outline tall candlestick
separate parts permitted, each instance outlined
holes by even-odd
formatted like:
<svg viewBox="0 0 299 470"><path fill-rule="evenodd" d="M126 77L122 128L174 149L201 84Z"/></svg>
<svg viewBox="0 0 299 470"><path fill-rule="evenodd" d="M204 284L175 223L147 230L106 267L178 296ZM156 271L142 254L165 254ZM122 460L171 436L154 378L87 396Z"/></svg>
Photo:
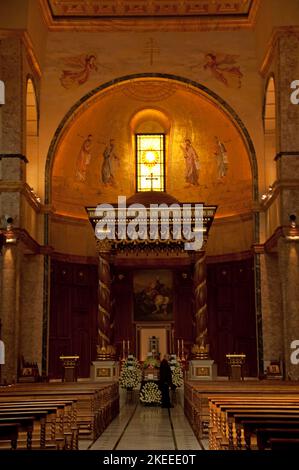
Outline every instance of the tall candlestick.
<svg viewBox="0 0 299 470"><path fill-rule="evenodd" d="M180 347L179 338L177 341L177 354L179 358L180 356Z"/></svg>
<svg viewBox="0 0 299 470"><path fill-rule="evenodd" d="M122 343L123 354L123 358L125 358L125 340L123 340Z"/></svg>
<svg viewBox="0 0 299 470"><path fill-rule="evenodd" d="M127 340L127 355L129 355L129 340Z"/></svg>
<svg viewBox="0 0 299 470"><path fill-rule="evenodd" d="M181 349L182 357L184 360L184 341L182 338L181 343Z"/></svg>

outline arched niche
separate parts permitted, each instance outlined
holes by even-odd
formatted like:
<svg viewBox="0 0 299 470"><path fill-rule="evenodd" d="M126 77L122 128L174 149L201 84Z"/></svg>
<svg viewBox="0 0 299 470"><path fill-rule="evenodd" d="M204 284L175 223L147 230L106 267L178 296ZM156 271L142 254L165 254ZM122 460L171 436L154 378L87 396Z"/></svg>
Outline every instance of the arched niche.
<svg viewBox="0 0 299 470"><path fill-rule="evenodd" d="M38 187L39 167L38 169L38 110L36 94L34 84L31 78L28 78L26 88L26 156L28 160L28 164L26 170L26 177L28 185L36 191L37 191Z"/></svg>
<svg viewBox="0 0 299 470"><path fill-rule="evenodd" d="M265 189L272 185L276 179L276 164L275 160L276 152L276 106L275 85L274 78L272 75L268 80L265 93L264 110L264 159L265 163L264 167L265 175Z"/></svg>

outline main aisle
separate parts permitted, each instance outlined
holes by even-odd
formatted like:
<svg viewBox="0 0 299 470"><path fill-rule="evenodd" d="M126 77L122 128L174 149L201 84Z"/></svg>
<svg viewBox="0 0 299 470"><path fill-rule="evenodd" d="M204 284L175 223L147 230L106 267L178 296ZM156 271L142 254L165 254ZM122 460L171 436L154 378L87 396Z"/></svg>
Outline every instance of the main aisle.
<svg viewBox="0 0 299 470"><path fill-rule="evenodd" d="M97 440L93 444L89 446L89 450L201 450L206 443L199 444L185 416L181 404L176 404L175 407L169 410L158 407L150 407L144 406L139 403L123 403L120 410L120 413Z"/></svg>

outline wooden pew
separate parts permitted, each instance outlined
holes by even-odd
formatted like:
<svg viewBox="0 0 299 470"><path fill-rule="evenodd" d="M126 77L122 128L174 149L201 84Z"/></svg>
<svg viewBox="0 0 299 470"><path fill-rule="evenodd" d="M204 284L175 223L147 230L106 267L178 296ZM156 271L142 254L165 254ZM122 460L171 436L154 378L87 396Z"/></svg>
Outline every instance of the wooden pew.
<svg viewBox="0 0 299 470"><path fill-rule="evenodd" d="M184 389L184 407L185 413L198 439L205 438L209 432L211 423L209 405L209 396L230 396L237 402L241 397L245 395L253 397L279 396L283 399L286 394L294 397L298 396L298 383L294 382L286 382L252 380L233 384L227 381L186 381Z"/></svg>
<svg viewBox="0 0 299 470"><path fill-rule="evenodd" d="M299 438L271 438L270 441L271 450L280 450L278 451L287 450L298 450L299 448Z"/></svg>
<svg viewBox="0 0 299 470"><path fill-rule="evenodd" d="M73 384L65 383L35 384L22 384L11 387L9 390L0 390L0 403L5 400L13 398L14 402L20 401L33 402L43 400L59 400L64 401L68 400L77 402L76 412L80 438L96 439L118 413L119 411L119 394L118 383L107 383L103 384L82 382Z"/></svg>
<svg viewBox="0 0 299 470"><path fill-rule="evenodd" d="M29 402L14 403L0 402L0 416L7 414L12 417L21 415L25 413L30 413L35 414L39 412L47 412L45 427L46 427L45 431L41 426L41 437L45 433L46 447L53 447L53 442L56 442L56 448L62 448L66 450L78 448L77 433L77 427L74 421L74 417L69 415L73 402L62 402L52 401L50 402L37 402L33 403ZM46 434L48 424L49 431L48 435ZM42 448L42 442L40 444Z"/></svg>
<svg viewBox="0 0 299 470"><path fill-rule="evenodd" d="M0 441L10 441L10 449L14 451L17 447L18 433L19 431L20 423L0 423Z"/></svg>
<svg viewBox="0 0 299 470"><path fill-rule="evenodd" d="M261 427L256 428L257 446L259 450L267 450L271 449L271 440L273 445L273 439L299 439L299 421L296 423L291 423L288 421L279 424L275 422L272 424L276 427L266 427L262 429Z"/></svg>
<svg viewBox="0 0 299 470"><path fill-rule="evenodd" d="M224 396L210 397L210 415L209 438L210 448L218 447L215 440L223 438L227 430L224 426L227 426L226 417L224 412L227 407L238 407L243 410L245 407L257 410L261 408L273 409L277 408L282 409L290 406L294 409L299 406L299 398L291 395L282 397L270 396L261 397L243 396L233 397ZM238 437L240 432L237 425L237 430L236 430ZM229 431L233 433L234 429Z"/></svg>
<svg viewBox="0 0 299 470"><path fill-rule="evenodd" d="M279 418L284 421L295 418L297 421L299 418L299 397L291 395L282 397L272 396L263 397L259 396L251 397L230 396L216 397L210 397L210 412L211 416L210 423L210 449L226 448L233 449L243 449L242 440L245 440L245 447L249 450L251 447L251 434L256 431L253 424L255 419L262 425L263 421L268 422L269 418L273 422ZM248 420L254 421L251 424Z"/></svg>

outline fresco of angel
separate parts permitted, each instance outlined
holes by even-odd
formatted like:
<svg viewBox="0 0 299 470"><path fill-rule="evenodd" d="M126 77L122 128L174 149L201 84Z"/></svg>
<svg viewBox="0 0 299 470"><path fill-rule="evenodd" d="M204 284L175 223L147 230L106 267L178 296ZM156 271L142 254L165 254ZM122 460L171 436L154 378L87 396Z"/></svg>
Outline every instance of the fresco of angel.
<svg viewBox="0 0 299 470"><path fill-rule="evenodd" d="M213 77L228 87L241 88L241 81L243 77L242 73L239 66L235 65L237 62L238 55L222 54L216 54L211 52L206 54L203 66L204 70L209 70Z"/></svg>
<svg viewBox="0 0 299 470"><path fill-rule="evenodd" d="M96 61L97 59L95 55L88 55L85 54L73 57L70 57L65 60L65 65L69 68L62 71L60 78L60 82L63 87L67 89L75 88L79 86L84 84L88 79L92 71L97 71L98 69Z"/></svg>

